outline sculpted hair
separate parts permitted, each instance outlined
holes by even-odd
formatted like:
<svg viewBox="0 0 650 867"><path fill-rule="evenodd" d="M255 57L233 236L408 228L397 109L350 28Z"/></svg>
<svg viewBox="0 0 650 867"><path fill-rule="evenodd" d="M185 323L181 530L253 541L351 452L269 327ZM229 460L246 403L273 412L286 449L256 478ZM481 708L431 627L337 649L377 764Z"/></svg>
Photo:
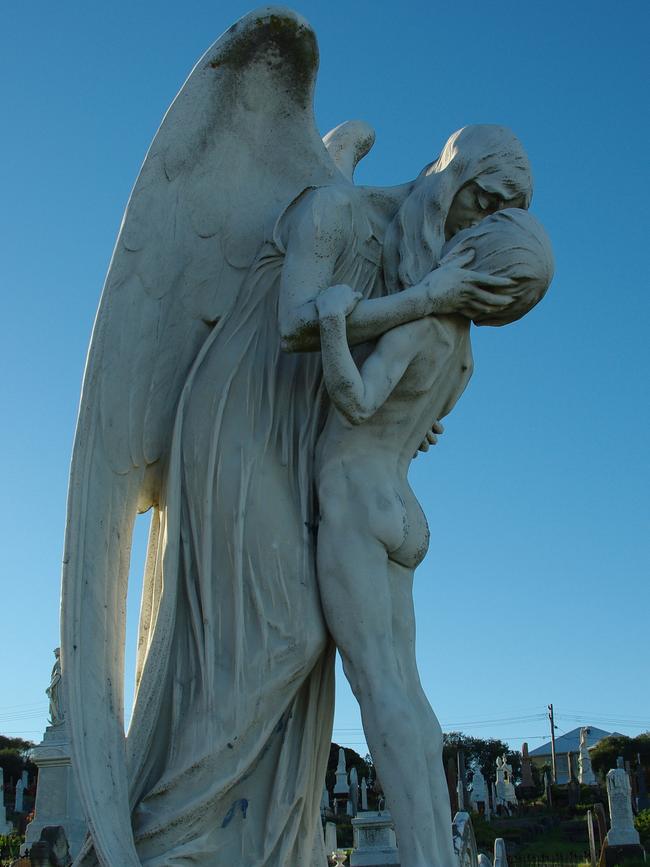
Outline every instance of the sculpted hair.
<svg viewBox="0 0 650 867"><path fill-rule="evenodd" d="M528 158L519 139L508 128L495 125L472 125L455 132L448 140L439 158L424 169L416 181L413 189L399 210L389 231L387 253L397 257L397 262L388 262L387 272L397 279L402 288L414 285L438 265L445 242L445 223L455 196L469 182L474 181L486 192L499 195L503 200L525 209L529 206L532 195L532 176Z"/></svg>
<svg viewBox="0 0 650 867"><path fill-rule="evenodd" d="M474 322L481 325L504 325L519 319L532 309L546 293L554 273L554 260L550 239L539 221L527 211L515 207L491 214L475 226L458 233L445 247L445 260L470 249L475 251L475 257L468 268L513 280L516 285L499 290L492 288L491 292L501 292L513 298L512 303L499 312L477 317Z"/></svg>

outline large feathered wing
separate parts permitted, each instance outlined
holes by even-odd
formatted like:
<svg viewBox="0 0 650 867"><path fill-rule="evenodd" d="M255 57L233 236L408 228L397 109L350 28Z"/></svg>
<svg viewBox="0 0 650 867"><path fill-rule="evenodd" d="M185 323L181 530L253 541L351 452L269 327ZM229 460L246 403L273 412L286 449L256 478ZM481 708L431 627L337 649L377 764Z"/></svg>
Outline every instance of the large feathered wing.
<svg viewBox="0 0 650 867"><path fill-rule="evenodd" d="M282 207L307 186L328 183L340 175L318 135L313 118L313 90L318 60L315 34L300 16L283 8L265 7L242 18L203 55L168 111L146 157L125 212L96 319L85 374L71 470L63 575L62 645L73 761L97 856L104 865L139 866L131 830L122 700L126 594L133 522L137 512L156 502L158 470L164 466L172 436L175 410L188 370L215 322L237 301L238 289Z"/></svg>

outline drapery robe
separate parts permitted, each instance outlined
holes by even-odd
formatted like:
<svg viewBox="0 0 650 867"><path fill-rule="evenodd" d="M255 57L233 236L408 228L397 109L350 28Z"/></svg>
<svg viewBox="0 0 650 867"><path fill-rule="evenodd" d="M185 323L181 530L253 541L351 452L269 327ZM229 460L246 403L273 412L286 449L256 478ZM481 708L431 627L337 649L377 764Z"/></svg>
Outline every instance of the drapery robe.
<svg viewBox="0 0 650 867"><path fill-rule="evenodd" d="M272 241L263 247L231 312L216 325L193 366L179 403L163 504L153 520L141 617L139 681L128 744L134 831L138 852L144 867L232 867L323 867L325 862L318 818L333 718L333 649L322 617L315 568L317 513L313 485L314 449L327 409L319 352L288 354L281 351L278 323L278 294L284 254L283 232L290 208L278 222ZM380 257L384 226L364 208L362 197L350 186L344 227L347 244L337 263L332 283L347 283L368 297L385 294ZM327 190L307 190L302 202L317 225L320 208L327 206Z"/></svg>

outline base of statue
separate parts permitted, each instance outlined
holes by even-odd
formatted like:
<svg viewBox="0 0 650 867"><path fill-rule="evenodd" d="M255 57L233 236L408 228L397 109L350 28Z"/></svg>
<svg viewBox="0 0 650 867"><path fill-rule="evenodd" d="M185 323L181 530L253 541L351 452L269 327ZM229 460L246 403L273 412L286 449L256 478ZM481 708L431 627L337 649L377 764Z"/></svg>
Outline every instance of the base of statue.
<svg viewBox="0 0 650 867"><path fill-rule="evenodd" d="M626 845L606 845L604 850L605 858L605 867L614 867L623 861L630 860L645 860L645 848L639 844L628 844Z"/></svg>
<svg viewBox="0 0 650 867"><path fill-rule="evenodd" d="M64 828L71 856L76 857L88 831L82 811L71 766L69 739L65 722L53 726L47 726L42 742L31 751L30 756L39 769L34 818L26 828L25 842L21 847L21 855L40 839L41 831L48 826L60 826Z"/></svg>
<svg viewBox="0 0 650 867"><path fill-rule="evenodd" d="M386 811L376 812L360 812L352 821L354 841L354 849L351 855L350 862L351 867L399 867L400 863L393 823L390 813Z"/></svg>

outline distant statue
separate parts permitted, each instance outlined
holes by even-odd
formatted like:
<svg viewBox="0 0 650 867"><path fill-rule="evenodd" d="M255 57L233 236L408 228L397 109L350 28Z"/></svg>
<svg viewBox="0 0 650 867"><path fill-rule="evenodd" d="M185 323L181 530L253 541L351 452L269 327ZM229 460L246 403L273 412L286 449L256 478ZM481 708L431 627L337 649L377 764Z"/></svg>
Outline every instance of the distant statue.
<svg viewBox="0 0 650 867"><path fill-rule="evenodd" d="M52 670L50 683L46 690L46 693L49 699L49 721L50 725L55 726L61 725L64 721L64 714L63 710L61 684L62 678L60 654L60 648L54 649L55 661Z"/></svg>
<svg viewBox="0 0 650 867"><path fill-rule="evenodd" d="M586 785L596 785L596 778L592 768L590 756L587 742L589 731L587 727L580 728L580 743L578 759L578 779L581 784Z"/></svg>

